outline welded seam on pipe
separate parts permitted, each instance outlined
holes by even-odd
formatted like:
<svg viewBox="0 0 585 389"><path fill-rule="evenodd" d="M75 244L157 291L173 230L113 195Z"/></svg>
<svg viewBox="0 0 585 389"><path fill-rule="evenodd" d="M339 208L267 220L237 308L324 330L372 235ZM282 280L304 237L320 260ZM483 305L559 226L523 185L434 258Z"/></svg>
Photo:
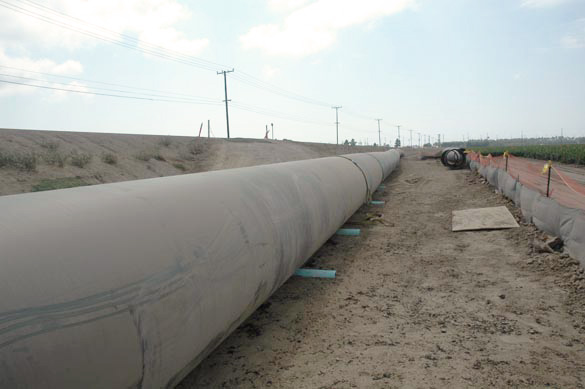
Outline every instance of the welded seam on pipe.
<svg viewBox="0 0 585 389"><path fill-rule="evenodd" d="M370 199L372 195L371 190L370 192L369 184L366 173L362 170L362 169L356 162L349 158L341 155L340 155L336 157L339 157L345 159L349 161L355 166L358 168L364 178L366 186L366 198L364 202L365 203L367 203Z"/></svg>
<svg viewBox="0 0 585 389"><path fill-rule="evenodd" d="M381 173L382 179L382 183L386 177L385 176L384 168L381 162L375 157L369 153L365 153L366 155L371 157L372 158L377 162L381 169L382 175Z"/></svg>
<svg viewBox="0 0 585 389"><path fill-rule="evenodd" d="M388 175L386 175L384 167L382 164L382 160L381 162L375 155L368 153L366 154L368 155L375 159L379 163L382 168L382 182L390 175L392 171L388 172Z"/></svg>

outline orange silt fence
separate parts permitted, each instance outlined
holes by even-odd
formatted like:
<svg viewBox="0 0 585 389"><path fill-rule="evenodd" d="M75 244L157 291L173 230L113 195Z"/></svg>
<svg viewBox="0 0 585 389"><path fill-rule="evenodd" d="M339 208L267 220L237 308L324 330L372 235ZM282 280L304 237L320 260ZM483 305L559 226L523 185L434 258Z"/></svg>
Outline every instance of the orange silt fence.
<svg viewBox="0 0 585 389"><path fill-rule="evenodd" d="M560 204L570 208L575 208L585 210L585 168L577 168L565 165L552 163L550 166L549 162L517 157L507 153L501 156L495 157L491 155L483 156L479 153L468 153L468 158L472 161L476 161L483 167L489 167L496 168L507 171L508 174L523 185L538 192L542 195L555 199Z"/></svg>

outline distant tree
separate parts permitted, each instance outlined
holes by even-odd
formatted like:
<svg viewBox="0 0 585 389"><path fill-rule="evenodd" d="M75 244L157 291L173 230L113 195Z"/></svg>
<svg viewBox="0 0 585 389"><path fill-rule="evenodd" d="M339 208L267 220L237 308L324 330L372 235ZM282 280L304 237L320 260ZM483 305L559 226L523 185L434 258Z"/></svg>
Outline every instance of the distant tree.
<svg viewBox="0 0 585 389"><path fill-rule="evenodd" d="M426 143L422 146L425 147L432 147L432 144L430 143Z"/></svg>
<svg viewBox="0 0 585 389"><path fill-rule="evenodd" d="M343 144L343 145L348 146L349 145L349 141L346 139Z"/></svg>
<svg viewBox="0 0 585 389"><path fill-rule="evenodd" d="M471 140L467 142L467 146L472 147L487 147L490 145L489 140Z"/></svg>
<svg viewBox="0 0 585 389"><path fill-rule="evenodd" d="M399 148L401 145L400 139L398 137L395 142L395 148Z"/></svg>
<svg viewBox="0 0 585 389"><path fill-rule="evenodd" d="M352 146L356 146L356 142L354 138L352 138L350 142L351 147Z"/></svg>

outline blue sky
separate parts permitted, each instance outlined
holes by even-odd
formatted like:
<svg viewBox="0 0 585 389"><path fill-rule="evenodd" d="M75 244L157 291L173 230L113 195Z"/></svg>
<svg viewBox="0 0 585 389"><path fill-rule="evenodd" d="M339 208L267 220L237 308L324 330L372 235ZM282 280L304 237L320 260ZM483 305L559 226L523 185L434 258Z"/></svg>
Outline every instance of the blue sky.
<svg viewBox="0 0 585 389"><path fill-rule="evenodd" d="M185 135L196 135L201 122L211 121L213 135L225 137L225 109L223 105L223 79L216 70L236 68L228 77L231 136L262 138L266 124L274 123L276 138L335 143L335 112L330 105L340 105L340 139L377 142L377 118L382 118L382 141L393 142L397 133L396 125L401 125L404 144L410 144L409 130L413 130L413 143L418 143L418 133L435 136L442 133L449 140L485 137L555 136L563 129L565 136L585 136L585 0L360 0L246 0L242 1L116 0L0 0L0 66L1 80L96 93L95 87L128 90L87 81L92 80L205 98L212 105L123 99L0 83L0 127L84 131ZM203 68L170 61L53 25L67 22L69 27L145 49L150 43L206 61ZM274 87L303 97L292 99L268 91ZM75 77L81 80L54 77L47 74ZM72 19L51 11L57 11L79 19ZM119 33L137 39L130 42ZM52 24L37 19L51 18Z"/></svg>

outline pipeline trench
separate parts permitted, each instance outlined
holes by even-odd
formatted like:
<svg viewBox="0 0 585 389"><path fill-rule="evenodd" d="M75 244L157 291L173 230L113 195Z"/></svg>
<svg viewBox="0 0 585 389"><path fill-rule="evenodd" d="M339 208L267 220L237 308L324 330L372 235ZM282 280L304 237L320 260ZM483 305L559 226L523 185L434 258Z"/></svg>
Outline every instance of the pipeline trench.
<svg viewBox="0 0 585 389"><path fill-rule="evenodd" d="M384 207L364 205L347 223L362 229L361 237L333 237L312 258L310 266L337 270L337 278L333 280L292 277L197 368L179 384L178 388L262 388L266 387L283 388L500 387L526 387L531 386L582 387L585 380L585 295L582 281L575 280L576 268L572 260L555 254L533 254L529 245L537 232L526 224L515 230L468 232L455 234L450 231L450 214L453 209L506 205L517 215L512 205L466 170L449 171L437 161L419 161L406 158L386 183L385 190L373 197L386 201ZM382 212L386 224L364 222L368 213Z"/></svg>

